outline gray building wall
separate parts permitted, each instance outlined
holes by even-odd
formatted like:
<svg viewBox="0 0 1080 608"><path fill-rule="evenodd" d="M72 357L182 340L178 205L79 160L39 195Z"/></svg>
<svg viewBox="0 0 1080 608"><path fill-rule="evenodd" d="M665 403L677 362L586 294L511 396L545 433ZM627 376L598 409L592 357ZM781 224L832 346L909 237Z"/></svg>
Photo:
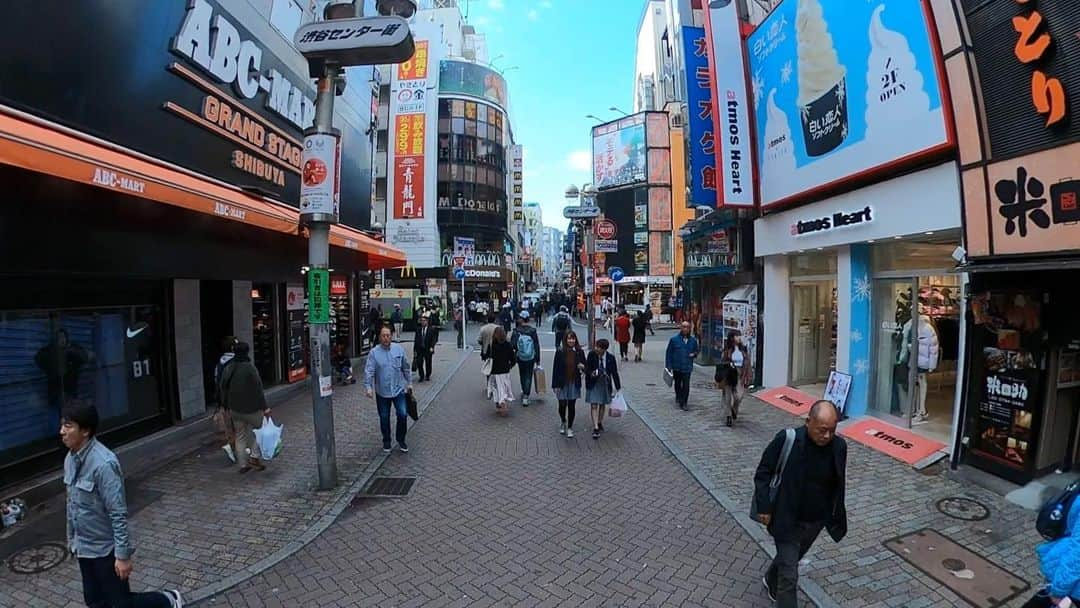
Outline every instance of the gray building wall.
<svg viewBox="0 0 1080 608"><path fill-rule="evenodd" d="M200 291L200 281L191 279L174 279L173 291L175 353L178 387L178 401L182 419L189 419L205 413L205 394L203 381Z"/></svg>

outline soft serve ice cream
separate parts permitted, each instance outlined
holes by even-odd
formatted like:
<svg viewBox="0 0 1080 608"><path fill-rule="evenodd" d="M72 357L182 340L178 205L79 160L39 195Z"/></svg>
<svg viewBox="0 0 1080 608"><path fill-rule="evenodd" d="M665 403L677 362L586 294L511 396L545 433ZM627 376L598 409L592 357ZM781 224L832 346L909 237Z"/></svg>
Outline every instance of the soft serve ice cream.
<svg viewBox="0 0 1080 608"><path fill-rule="evenodd" d="M930 99L924 88L924 78L917 66L916 59L905 36L885 27L882 18L886 6L878 5L872 15L868 32L871 48L868 64L865 120L867 127L867 141L879 141L883 145L898 139L907 139L902 134L910 134L909 129L918 129L927 121L930 110Z"/></svg>
<svg viewBox="0 0 1080 608"><path fill-rule="evenodd" d="M766 119L764 131L764 149L763 174L768 175L780 175L787 174L795 170L794 144L787 115L779 108L775 101L776 89L772 89L769 93L766 104Z"/></svg>
<svg viewBox="0 0 1080 608"><path fill-rule="evenodd" d="M807 153L811 156L822 156L839 146L848 135L848 125L846 95L846 69L840 63L819 0L799 0L795 23L798 59L798 102L801 108L803 132Z"/></svg>

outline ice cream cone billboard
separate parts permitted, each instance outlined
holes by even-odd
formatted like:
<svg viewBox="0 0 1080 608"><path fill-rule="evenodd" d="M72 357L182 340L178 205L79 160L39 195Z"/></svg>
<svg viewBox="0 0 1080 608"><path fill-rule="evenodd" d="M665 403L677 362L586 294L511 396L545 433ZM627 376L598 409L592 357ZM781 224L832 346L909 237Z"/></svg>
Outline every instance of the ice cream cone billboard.
<svg viewBox="0 0 1080 608"><path fill-rule="evenodd" d="M802 194L839 185L845 180L894 167L899 160L910 161L953 145L941 91L942 79L936 41L925 0L784 0L746 40L757 138L761 205L767 207L796 203Z"/></svg>

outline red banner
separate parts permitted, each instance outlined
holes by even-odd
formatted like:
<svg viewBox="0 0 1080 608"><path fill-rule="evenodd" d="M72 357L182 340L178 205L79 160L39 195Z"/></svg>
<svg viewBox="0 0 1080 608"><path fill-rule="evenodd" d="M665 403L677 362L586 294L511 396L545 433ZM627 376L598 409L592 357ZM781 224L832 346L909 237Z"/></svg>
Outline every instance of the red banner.
<svg viewBox="0 0 1080 608"><path fill-rule="evenodd" d="M333 276L331 279L330 295L348 295L348 290L349 281L348 277L342 276Z"/></svg>
<svg viewBox="0 0 1080 608"><path fill-rule="evenodd" d="M424 156L397 156L394 165L395 176L394 183L394 219L424 219Z"/></svg>

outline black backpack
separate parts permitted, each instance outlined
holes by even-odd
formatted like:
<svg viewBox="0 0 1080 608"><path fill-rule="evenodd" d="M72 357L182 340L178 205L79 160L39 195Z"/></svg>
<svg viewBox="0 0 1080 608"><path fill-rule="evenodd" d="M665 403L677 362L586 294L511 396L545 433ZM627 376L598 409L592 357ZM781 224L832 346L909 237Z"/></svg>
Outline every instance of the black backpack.
<svg viewBox="0 0 1080 608"><path fill-rule="evenodd" d="M1059 495L1045 503L1039 511L1036 523L1036 529L1046 540L1055 540L1065 536L1067 529L1067 518L1072 505L1080 491L1080 481L1075 481L1065 488Z"/></svg>

